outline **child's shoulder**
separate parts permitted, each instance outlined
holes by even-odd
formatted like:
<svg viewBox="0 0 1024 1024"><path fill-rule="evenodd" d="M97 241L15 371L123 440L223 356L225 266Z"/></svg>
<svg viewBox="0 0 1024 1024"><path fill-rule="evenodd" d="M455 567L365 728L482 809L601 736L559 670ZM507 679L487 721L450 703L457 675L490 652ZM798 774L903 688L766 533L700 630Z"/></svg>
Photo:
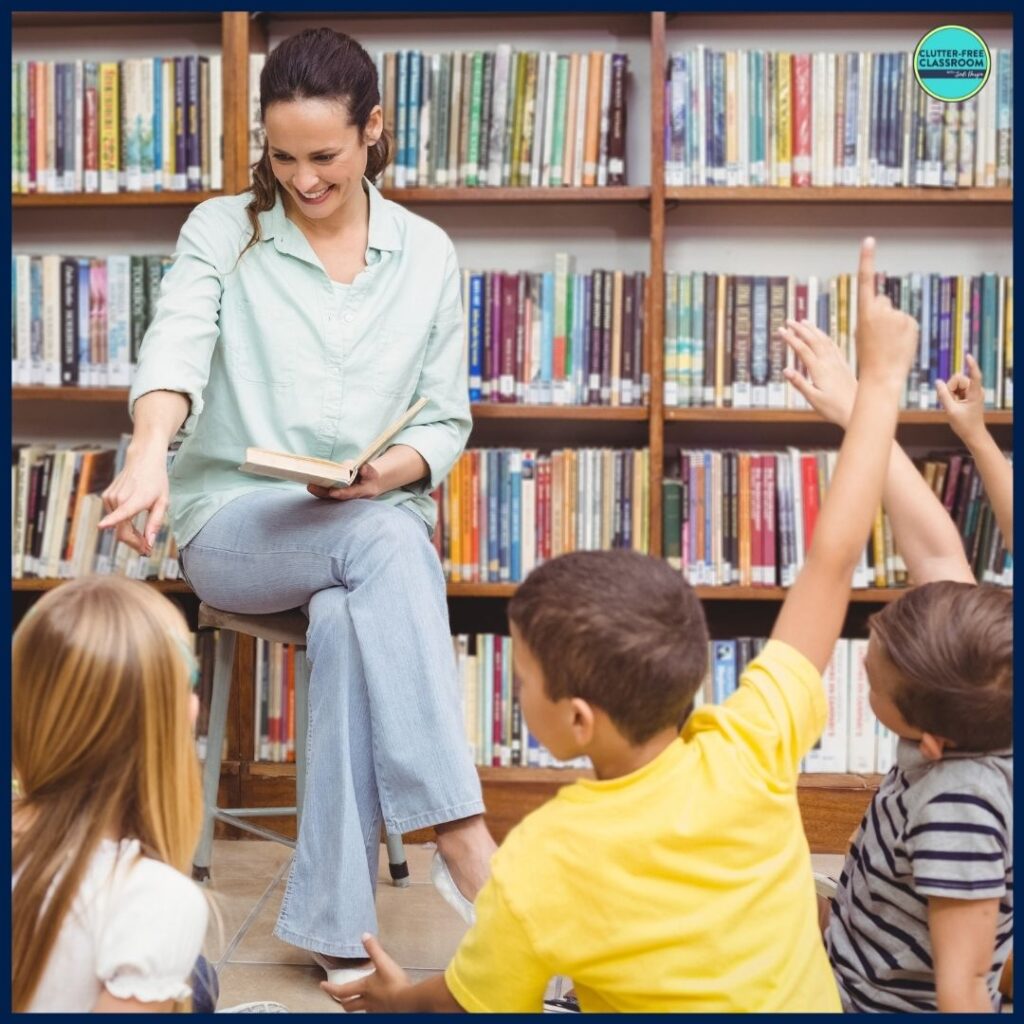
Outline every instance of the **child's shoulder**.
<svg viewBox="0 0 1024 1024"><path fill-rule="evenodd" d="M207 914L207 900L196 883L171 866L144 854L137 840L116 841L104 840L91 866L92 880L110 914L119 914L124 906L132 906L132 912L140 921L158 919L167 924L176 921L187 931L205 929Z"/></svg>
<svg viewBox="0 0 1024 1024"><path fill-rule="evenodd" d="M917 767L903 772L903 797L911 811L923 807L937 804L988 805L1008 826L1012 820L1013 765L1012 749L974 754L949 752L938 761L919 761Z"/></svg>

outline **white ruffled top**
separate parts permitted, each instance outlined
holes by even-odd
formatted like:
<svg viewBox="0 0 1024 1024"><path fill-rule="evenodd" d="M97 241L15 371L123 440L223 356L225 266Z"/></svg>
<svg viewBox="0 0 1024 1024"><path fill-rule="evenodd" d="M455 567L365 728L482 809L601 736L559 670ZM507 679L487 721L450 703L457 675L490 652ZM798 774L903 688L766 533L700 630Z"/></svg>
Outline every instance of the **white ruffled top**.
<svg viewBox="0 0 1024 1024"><path fill-rule="evenodd" d="M91 860L73 905L66 917L29 1010L36 1012L91 1012L105 987L114 997L151 1002L183 999L192 994L188 979L203 945L208 915L207 901L198 886L171 866L141 855L138 840L103 840Z"/></svg>

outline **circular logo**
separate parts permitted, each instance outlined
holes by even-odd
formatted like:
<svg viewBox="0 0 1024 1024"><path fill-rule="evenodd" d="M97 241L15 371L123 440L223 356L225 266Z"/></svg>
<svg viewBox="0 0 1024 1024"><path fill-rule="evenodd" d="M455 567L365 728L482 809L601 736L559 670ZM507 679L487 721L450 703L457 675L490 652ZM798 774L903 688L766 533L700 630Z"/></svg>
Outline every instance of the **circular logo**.
<svg viewBox="0 0 1024 1024"><path fill-rule="evenodd" d="M990 52L984 40L974 31L958 25L946 25L929 31L918 43L914 53L914 72L919 85L931 97L947 102L957 102L968 99L978 93L988 80L991 68Z"/></svg>

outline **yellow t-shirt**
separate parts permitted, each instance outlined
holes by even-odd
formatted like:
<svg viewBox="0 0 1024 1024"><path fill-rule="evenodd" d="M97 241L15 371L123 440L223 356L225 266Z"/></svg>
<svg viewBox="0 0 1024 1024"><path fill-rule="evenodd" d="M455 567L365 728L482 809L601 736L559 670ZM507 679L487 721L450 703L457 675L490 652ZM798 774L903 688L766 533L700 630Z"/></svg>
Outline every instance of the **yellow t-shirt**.
<svg viewBox="0 0 1024 1024"><path fill-rule="evenodd" d="M492 860L492 876L476 898L477 922L463 940L445 974L449 991L470 1012L539 1012L547 982L555 974L571 977L584 1012L700 1011L842 1011L819 931L809 851L796 799L797 765L824 727L827 711L820 675L799 651L773 640L744 671L738 691L720 706L703 706L690 717L681 736L649 764L627 776L605 781L580 781L566 787L512 831Z"/></svg>

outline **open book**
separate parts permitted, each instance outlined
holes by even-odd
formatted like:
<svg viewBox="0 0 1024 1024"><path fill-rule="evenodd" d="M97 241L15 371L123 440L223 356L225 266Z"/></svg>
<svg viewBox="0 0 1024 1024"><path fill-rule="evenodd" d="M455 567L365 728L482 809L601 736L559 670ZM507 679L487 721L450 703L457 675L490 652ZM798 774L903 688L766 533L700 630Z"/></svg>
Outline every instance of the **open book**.
<svg viewBox="0 0 1024 1024"><path fill-rule="evenodd" d="M422 397L405 413L392 423L361 452L355 460L347 460L340 463L319 458L250 447L246 449L245 462L238 468L247 473L331 488L348 487L356 480L363 465L376 457L428 402L428 398Z"/></svg>

